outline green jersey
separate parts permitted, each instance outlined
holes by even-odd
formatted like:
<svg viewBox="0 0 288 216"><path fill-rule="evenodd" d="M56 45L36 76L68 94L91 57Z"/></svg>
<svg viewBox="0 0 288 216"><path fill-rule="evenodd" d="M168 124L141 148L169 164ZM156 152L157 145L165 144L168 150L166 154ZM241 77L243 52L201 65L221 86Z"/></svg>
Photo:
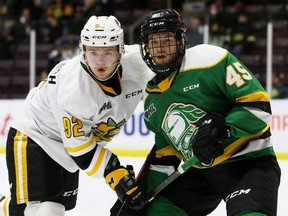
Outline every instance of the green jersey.
<svg viewBox="0 0 288 216"><path fill-rule="evenodd" d="M267 93L258 81L244 64L229 52L222 48L209 45L199 45L186 50L180 70L170 74L170 76L154 86L155 81L151 80L147 85L146 90L148 95L145 101L145 111L144 115L145 123L148 129L155 133L155 141L157 148L157 152L156 157L159 158L164 156L175 155L180 159L188 159L193 156L191 143L204 116L209 113L216 113L225 117L226 125L231 128L230 137L223 141L224 154L216 158L212 166L217 164L241 159L257 157L262 155L275 154L271 144L270 121L271 113L269 97ZM199 162L195 167L204 168Z"/></svg>

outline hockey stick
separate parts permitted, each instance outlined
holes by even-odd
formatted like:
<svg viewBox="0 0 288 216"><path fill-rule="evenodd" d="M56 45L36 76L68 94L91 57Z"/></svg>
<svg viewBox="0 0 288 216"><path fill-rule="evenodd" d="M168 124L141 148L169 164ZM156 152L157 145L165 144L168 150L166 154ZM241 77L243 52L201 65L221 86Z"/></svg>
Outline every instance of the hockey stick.
<svg viewBox="0 0 288 216"><path fill-rule="evenodd" d="M169 177L155 188L147 194L145 202L145 205L152 200L164 189L169 185L176 179L185 172L193 165L198 162L198 159L194 156L188 160L178 167L176 171L172 173ZM126 200L125 200L122 205L121 208L118 213L117 216L123 216L123 215L126 211L128 209L122 207L124 207L125 206ZM125 211L123 211L124 209Z"/></svg>
<svg viewBox="0 0 288 216"><path fill-rule="evenodd" d="M159 194L159 192L160 192L173 182L173 181L185 172L193 165L197 162L198 162L198 159L194 156L192 157L181 165L178 169L174 172L164 181L151 191L148 193L146 199L145 204L146 204L152 200L153 200L155 196Z"/></svg>
<svg viewBox="0 0 288 216"><path fill-rule="evenodd" d="M151 150L147 156L145 161L140 170L136 178L136 179L138 182L142 180L146 172L149 168L153 159L154 159L156 150L156 146L155 143ZM121 205L121 206L116 216L120 216L124 214L127 210L128 209L123 207L126 205L127 198Z"/></svg>
<svg viewBox="0 0 288 216"><path fill-rule="evenodd" d="M155 143L151 150L147 156L145 161L140 170L136 178L136 179L138 182L142 180L144 176L144 175L149 168L153 159L155 158L156 147Z"/></svg>

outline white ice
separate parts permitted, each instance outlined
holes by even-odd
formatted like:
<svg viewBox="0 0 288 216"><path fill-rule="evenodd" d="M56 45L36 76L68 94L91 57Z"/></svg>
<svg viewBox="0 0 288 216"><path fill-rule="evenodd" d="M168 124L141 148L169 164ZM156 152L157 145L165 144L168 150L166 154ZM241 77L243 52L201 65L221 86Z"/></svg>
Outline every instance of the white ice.
<svg viewBox="0 0 288 216"><path fill-rule="evenodd" d="M110 208L112 207L116 200L116 194L105 184L104 179L94 179L85 175L82 171L80 177L80 182L77 206L72 210L67 212L66 216L108 216ZM288 214L287 196L288 196L288 160L280 160L279 163L282 170L281 183L279 191L278 216L287 216ZM4 155L0 155L0 194L8 194L9 190L8 187L7 174L5 164L5 160ZM144 157L120 157L122 164L132 164L137 174L141 167L144 160ZM223 201L214 212L209 216L222 216L226 215L225 210L225 206Z"/></svg>

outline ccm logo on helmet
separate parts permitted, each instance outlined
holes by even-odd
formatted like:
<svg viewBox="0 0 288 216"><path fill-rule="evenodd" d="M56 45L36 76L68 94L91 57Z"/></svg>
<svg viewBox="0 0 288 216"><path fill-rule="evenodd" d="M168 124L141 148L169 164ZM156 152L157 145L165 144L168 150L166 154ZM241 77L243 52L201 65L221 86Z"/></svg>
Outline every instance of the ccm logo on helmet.
<svg viewBox="0 0 288 216"><path fill-rule="evenodd" d="M160 26L164 25L164 22L154 22L156 23L152 23L148 26L152 27L156 26Z"/></svg>
<svg viewBox="0 0 288 216"><path fill-rule="evenodd" d="M106 36L98 36L96 35L91 37L94 39L104 39L108 37Z"/></svg>

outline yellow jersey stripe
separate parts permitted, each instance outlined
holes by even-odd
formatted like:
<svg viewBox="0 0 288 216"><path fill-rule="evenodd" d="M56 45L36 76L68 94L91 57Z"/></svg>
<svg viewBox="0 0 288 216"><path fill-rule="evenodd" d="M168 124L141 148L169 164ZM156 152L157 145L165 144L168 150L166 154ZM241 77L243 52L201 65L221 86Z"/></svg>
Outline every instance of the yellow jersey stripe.
<svg viewBox="0 0 288 216"><path fill-rule="evenodd" d="M159 158L166 156L175 156L181 160L183 159L183 156L182 156L174 150L172 146L167 146L161 149L156 151L156 156L154 157Z"/></svg>
<svg viewBox="0 0 288 216"><path fill-rule="evenodd" d="M241 138L236 141L228 146L228 147L224 149L224 154L216 158L214 162L211 167L216 165L230 158L232 154L233 154L239 150L239 149L243 147L243 144L245 144L249 141L258 138L268 130L269 126L266 126L261 132L256 135L244 137ZM205 167L200 167L196 165L193 167L202 168L207 168Z"/></svg>
<svg viewBox="0 0 288 216"><path fill-rule="evenodd" d="M260 101L269 102L270 99L268 93L264 92L254 92L254 93L246 95L242 97L236 98L236 102L240 103L247 102L256 102Z"/></svg>
<svg viewBox="0 0 288 216"><path fill-rule="evenodd" d="M20 204L24 202L28 202L28 188L27 159L27 148L28 137L24 135L19 131L17 131L15 136L14 139L14 158L15 162L16 182L16 196L17 204Z"/></svg>
<svg viewBox="0 0 288 216"><path fill-rule="evenodd" d="M9 203L11 199L10 200L11 196L10 195L6 197L3 202L3 208L4 216L8 216L9 214Z"/></svg>
<svg viewBox="0 0 288 216"><path fill-rule="evenodd" d="M91 171L87 172L87 175L90 176L96 173L101 164L106 151L104 148L101 148L101 150L99 154L98 158L95 164L95 165Z"/></svg>
<svg viewBox="0 0 288 216"><path fill-rule="evenodd" d="M93 135L90 140L86 143L82 145L75 147L66 147L66 150L69 152L78 152L84 149L90 147L94 142L95 138Z"/></svg>
<svg viewBox="0 0 288 216"><path fill-rule="evenodd" d="M4 199L3 208L4 216L8 216L9 214L8 215L9 211L9 207L10 195Z"/></svg>
<svg viewBox="0 0 288 216"><path fill-rule="evenodd" d="M106 86L100 83L101 82L96 82L100 85L101 89L103 89L105 91L110 93L114 95L118 95L117 94L113 88L111 87Z"/></svg>

